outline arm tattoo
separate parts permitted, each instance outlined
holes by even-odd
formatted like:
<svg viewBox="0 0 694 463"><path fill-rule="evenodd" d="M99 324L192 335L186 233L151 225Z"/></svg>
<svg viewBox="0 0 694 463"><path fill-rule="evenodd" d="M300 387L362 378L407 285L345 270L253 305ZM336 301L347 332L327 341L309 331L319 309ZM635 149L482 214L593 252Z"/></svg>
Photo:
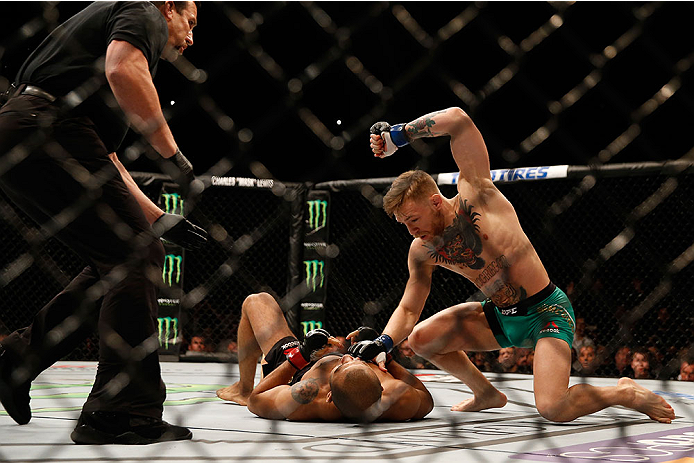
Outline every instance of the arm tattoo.
<svg viewBox="0 0 694 463"><path fill-rule="evenodd" d="M307 404L314 400L317 395L319 391L319 386L317 381L314 377L313 378L298 382L291 387L291 394L293 399L300 404Z"/></svg>
<svg viewBox="0 0 694 463"><path fill-rule="evenodd" d="M436 124L436 122L433 117L438 114L446 113L446 110L440 110L421 117L414 121L407 124L405 128L406 136L410 141L423 137L435 137L443 134L441 132L432 132L431 128Z"/></svg>

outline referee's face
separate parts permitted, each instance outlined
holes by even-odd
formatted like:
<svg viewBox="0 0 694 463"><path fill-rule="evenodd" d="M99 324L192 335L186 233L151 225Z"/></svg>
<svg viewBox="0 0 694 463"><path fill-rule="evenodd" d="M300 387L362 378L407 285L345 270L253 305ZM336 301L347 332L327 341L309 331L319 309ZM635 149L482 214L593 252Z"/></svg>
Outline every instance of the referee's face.
<svg viewBox="0 0 694 463"><path fill-rule="evenodd" d="M185 9L177 10L173 2L167 2L165 6L165 10L164 14L166 18L169 32L169 38L167 42L167 47L170 53L164 53L165 59L172 61L179 55L183 54L184 50L193 44L193 29L197 24L197 7L194 2L190 1Z"/></svg>

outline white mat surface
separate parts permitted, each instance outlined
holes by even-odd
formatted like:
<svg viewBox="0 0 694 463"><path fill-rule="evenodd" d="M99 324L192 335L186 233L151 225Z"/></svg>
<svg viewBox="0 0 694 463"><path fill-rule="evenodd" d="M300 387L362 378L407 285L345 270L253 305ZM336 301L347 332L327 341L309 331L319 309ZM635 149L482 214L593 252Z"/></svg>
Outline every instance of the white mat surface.
<svg viewBox="0 0 694 463"><path fill-rule="evenodd" d="M210 462L244 461L265 462L304 461L317 462L342 460L351 462L384 461L411 462L508 462L541 461L575 463L602 462L694 463L694 383L647 381L640 383L666 398L674 408L679 418L669 425L654 423L641 414L620 408L614 408L564 424L553 424L540 417L534 407L531 376L488 374L489 379L510 398L506 408L475 413L449 412L451 406L470 396L470 391L464 384L441 372L429 370L416 371L435 397L435 410L420 422L362 425L327 423L297 423L273 421L258 418L243 407L218 400L214 391L239 379L237 365L206 363L161 363L168 391L164 418L170 422L191 427L194 440L141 446L76 446L69 438L95 374L95 362L62 362L44 372L34 383L31 391L33 418L29 425L19 426L0 408L0 461L23 462ZM614 385L617 379L589 379L593 385ZM572 384L586 379L572 377Z"/></svg>

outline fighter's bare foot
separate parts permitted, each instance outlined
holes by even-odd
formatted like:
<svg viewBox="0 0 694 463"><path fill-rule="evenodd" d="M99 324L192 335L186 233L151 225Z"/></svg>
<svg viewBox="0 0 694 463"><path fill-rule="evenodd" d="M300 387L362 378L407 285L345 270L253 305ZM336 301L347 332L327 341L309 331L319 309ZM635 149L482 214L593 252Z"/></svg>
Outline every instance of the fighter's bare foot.
<svg viewBox="0 0 694 463"><path fill-rule="evenodd" d="M648 416L653 420L664 423L670 423L676 417L673 408L661 397L650 391L629 378L624 377L619 379L618 383L618 387L629 388L635 392L632 404L627 406Z"/></svg>
<svg viewBox="0 0 694 463"><path fill-rule="evenodd" d="M247 406L248 400L252 391L244 392L241 390L240 383L238 382L227 387L216 390L216 395L221 399L228 401L234 402L240 405Z"/></svg>
<svg viewBox="0 0 694 463"><path fill-rule="evenodd" d="M493 408L500 408L506 405L508 398L498 390L494 389L479 397L476 395L469 399L463 401L458 404L451 407L451 411L472 412Z"/></svg>

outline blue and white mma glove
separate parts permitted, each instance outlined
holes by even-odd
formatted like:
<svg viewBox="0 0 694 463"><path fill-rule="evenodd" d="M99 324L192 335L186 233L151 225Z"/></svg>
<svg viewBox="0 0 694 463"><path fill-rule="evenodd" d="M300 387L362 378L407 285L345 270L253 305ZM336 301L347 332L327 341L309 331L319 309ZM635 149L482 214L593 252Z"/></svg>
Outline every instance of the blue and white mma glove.
<svg viewBox="0 0 694 463"><path fill-rule="evenodd" d="M384 143L383 152L381 157L387 157L393 154L398 148L409 144L404 132L405 124L398 124L392 127L386 122L376 122L370 129L370 134L379 135L382 137Z"/></svg>
<svg viewBox="0 0 694 463"><path fill-rule="evenodd" d="M383 334L372 340L366 340L358 342L348 348L348 353L365 361L372 360L378 364L387 362L387 355L393 348L394 344L392 339L389 335Z"/></svg>

